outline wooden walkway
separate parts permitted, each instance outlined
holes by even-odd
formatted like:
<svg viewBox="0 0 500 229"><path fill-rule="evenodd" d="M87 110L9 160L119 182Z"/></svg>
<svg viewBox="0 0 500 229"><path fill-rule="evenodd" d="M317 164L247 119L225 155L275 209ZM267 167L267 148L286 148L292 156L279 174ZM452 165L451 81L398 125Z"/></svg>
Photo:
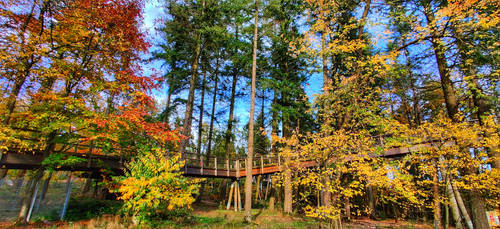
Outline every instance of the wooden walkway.
<svg viewBox="0 0 500 229"><path fill-rule="evenodd" d="M63 154L80 158L84 161L70 166L61 166L56 168L56 170L65 171L82 171L91 173L96 177L106 171L118 175L123 174L125 168L124 163L126 160L121 156L115 156L103 155L97 148L87 145L82 144L75 147L67 147ZM232 159L211 157L209 161L201 160L199 155L193 154L185 154L184 158L186 162L183 171L184 176L198 177L238 179L246 176L245 165L245 158ZM11 169L20 169L33 170L41 167L44 159L43 155L39 152L26 152L20 153L22 150L10 149L10 151L4 153L0 160L0 168ZM260 175L276 173L283 170L282 160L279 156L264 155L253 158L252 175ZM422 148L432 147L430 142L414 144L410 147L391 148L384 151L384 154L378 156L390 158L399 157ZM303 161L296 167L313 167L317 166L316 161ZM383 146L383 140L381 137L379 144ZM451 141L445 144L453 144ZM204 158L205 154L200 156Z"/></svg>

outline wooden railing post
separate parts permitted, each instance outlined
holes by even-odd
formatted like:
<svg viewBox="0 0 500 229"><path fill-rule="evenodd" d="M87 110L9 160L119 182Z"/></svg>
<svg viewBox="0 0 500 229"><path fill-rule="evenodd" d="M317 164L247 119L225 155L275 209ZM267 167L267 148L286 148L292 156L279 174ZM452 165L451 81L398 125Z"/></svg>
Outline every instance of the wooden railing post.
<svg viewBox="0 0 500 229"><path fill-rule="evenodd" d="M230 168L229 167L229 156L226 160L226 168L228 178L230 174L229 172Z"/></svg>
<svg viewBox="0 0 500 229"><path fill-rule="evenodd" d="M201 158L200 156L200 162L201 166L200 170L200 174L203 175L204 163L202 159Z"/></svg>
<svg viewBox="0 0 500 229"><path fill-rule="evenodd" d="M263 158L262 154L260 157L261 161L261 174L265 173L264 172L263 168L264 168Z"/></svg>
<svg viewBox="0 0 500 229"><path fill-rule="evenodd" d="M278 155L278 169L281 170L281 163L280 156L278 153L277 157Z"/></svg>
<svg viewBox="0 0 500 229"><path fill-rule="evenodd" d="M217 176L217 157L214 158L215 170L215 176Z"/></svg>
<svg viewBox="0 0 500 229"><path fill-rule="evenodd" d="M236 163L235 167L236 165L236 173L237 171L236 177L238 177L239 179L240 175L240 168L239 159L237 159L235 163Z"/></svg>

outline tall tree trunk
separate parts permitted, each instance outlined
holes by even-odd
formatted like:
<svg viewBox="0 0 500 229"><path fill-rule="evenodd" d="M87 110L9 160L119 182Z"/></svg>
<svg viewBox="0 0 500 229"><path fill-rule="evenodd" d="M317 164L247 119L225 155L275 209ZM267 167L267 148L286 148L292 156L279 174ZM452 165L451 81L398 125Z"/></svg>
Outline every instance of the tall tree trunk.
<svg viewBox="0 0 500 229"><path fill-rule="evenodd" d="M252 72L251 87L251 101L250 108L249 127L248 148L248 152L246 166L245 194L245 220L250 223L252 219L251 211L252 206L252 171L254 147L254 124L255 102L256 73L257 65L257 52L258 30L258 5L260 1L256 0L255 5L254 27L253 42Z"/></svg>
<svg viewBox="0 0 500 229"><path fill-rule="evenodd" d="M433 163L436 170L432 176L433 182L432 191L433 189L433 202L434 222L434 228L437 229L442 229L441 216L440 194L439 186L438 173L438 169L436 160L433 160Z"/></svg>
<svg viewBox="0 0 500 229"><path fill-rule="evenodd" d="M329 75L327 63L327 58L326 51L327 53L326 46L326 32L323 32L321 36L322 62L322 66L323 84L323 90L326 90L326 86L328 86L329 82Z"/></svg>
<svg viewBox="0 0 500 229"><path fill-rule="evenodd" d="M472 63L468 63L467 60L469 57L467 56L468 50L467 46L464 42L464 38L459 32L455 31L455 27L452 27L454 36L456 38L455 41L459 50L460 57L461 59L462 71L466 77L469 89L472 95L473 104L476 109L476 113L475 114L478 122L482 127L484 124L482 118L488 111L489 109L484 98L483 93L481 86L477 77L477 72ZM494 158L492 165L492 167L500 169L500 151L498 150L498 146L487 149L489 158Z"/></svg>
<svg viewBox="0 0 500 229"><path fill-rule="evenodd" d="M441 85L447 110L447 113L450 119L457 123L459 117L455 117L458 112L458 103L453 83L450 78L450 72L446 61L445 52L445 48L443 43L441 39L438 35L434 14L429 3L424 5L424 13L426 17L427 21L431 28L431 41L435 56L436 62L438 66L439 76L440 74Z"/></svg>
<svg viewBox="0 0 500 229"><path fill-rule="evenodd" d="M471 201L471 211L474 221L474 225L476 229L490 229L489 225L488 220L486 213L486 207L483 198L479 192L472 191L471 193L470 191Z"/></svg>
<svg viewBox="0 0 500 229"><path fill-rule="evenodd" d="M279 115L278 112L279 112L276 108L278 98L278 94L277 90L274 90L273 94L273 98L271 107L272 107L271 111L272 113L271 128L272 128L271 132L272 136L278 136L278 131L279 133L278 126L279 122L278 119ZM276 143L273 139L271 145L271 151L274 156L276 156L278 155L278 151Z"/></svg>
<svg viewBox="0 0 500 229"><path fill-rule="evenodd" d="M234 118L235 97L236 95L236 88L239 72L240 70L238 65L235 60L233 64L232 80L231 91L230 103L229 114L227 125L227 129L225 135L225 140L224 144L228 158L231 151L234 146L232 144L232 139L233 133L232 133ZM239 38L238 27L236 24L235 29L235 39L238 40ZM234 51L235 55L236 55L238 50Z"/></svg>
<svg viewBox="0 0 500 229"><path fill-rule="evenodd" d="M289 155L285 155L284 160L284 207L283 209L285 213L292 213L292 185L291 180L292 176L290 167L291 159ZM285 117L284 116L282 124L283 128L283 137L286 138L290 137L291 133L290 132L290 127L289 118Z"/></svg>
<svg viewBox="0 0 500 229"><path fill-rule="evenodd" d="M470 217L466 207L459 191L454 181L450 180L451 185L459 208L464 218L469 229L473 229L474 228Z"/></svg>
<svg viewBox="0 0 500 229"><path fill-rule="evenodd" d="M179 151L184 158L185 151L186 147L189 142L189 139L191 135L191 130L192 118L194 102L195 91L198 75L199 60L201 51L201 34L197 32L196 37L196 41L195 54L193 60L191 71L190 85L189 90L188 99L186 105L186 109L184 121L183 125L182 134L185 138L181 139L179 149ZM202 12L202 16L205 6L205 0L202 0L202 5L203 7Z"/></svg>
<svg viewBox="0 0 500 229"><path fill-rule="evenodd" d="M215 118L215 109L217 97L218 87L218 70L217 68L215 75L214 84L214 91L212 103L212 107L210 123L209 129L208 142L207 149L206 158L207 164L209 160L211 155L211 151L213 131L213 126ZM218 64L217 67L218 68Z"/></svg>
<svg viewBox="0 0 500 229"><path fill-rule="evenodd" d="M173 91L170 87L168 90L167 100L166 103L165 114L163 118L163 122L167 123L167 124L169 123L170 111L170 107L172 92Z"/></svg>
<svg viewBox="0 0 500 229"><path fill-rule="evenodd" d="M462 223L459 209L453 190L451 183L448 178L447 182L446 191L446 192L449 198L450 206L453 218L455 222L455 226L457 229L461 229L463 228L463 224Z"/></svg>
<svg viewBox="0 0 500 229"><path fill-rule="evenodd" d="M198 135L197 150L197 154L200 159L200 161L202 161L201 152L202 132L203 121L204 105L205 90L206 78L206 72L205 70L203 74L202 85L201 97L200 106L200 110L198 126Z"/></svg>
<svg viewBox="0 0 500 229"><path fill-rule="evenodd" d="M370 184L367 185L368 203L369 207L371 211L370 212L370 218L372 219L376 219L377 215L375 209L375 202L373 186Z"/></svg>

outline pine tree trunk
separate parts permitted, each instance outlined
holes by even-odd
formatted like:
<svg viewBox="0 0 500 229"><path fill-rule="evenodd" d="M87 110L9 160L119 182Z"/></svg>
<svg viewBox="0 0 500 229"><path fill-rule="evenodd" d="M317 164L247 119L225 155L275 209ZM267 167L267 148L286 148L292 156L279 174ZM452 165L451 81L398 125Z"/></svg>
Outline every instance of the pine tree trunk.
<svg viewBox="0 0 500 229"><path fill-rule="evenodd" d="M197 32L196 37L196 41L195 54L193 60L191 71L190 85L189 90L188 99L186 104L186 108L185 115L182 132L182 135L186 137L186 138L181 139L179 147L179 152L184 156L185 151L186 147L189 142L189 139L191 135L191 128L193 111L195 91L198 75L199 60L201 51L201 34ZM202 0L202 7L203 5L202 13L204 10L205 4L205 0Z"/></svg>
<svg viewBox="0 0 500 229"><path fill-rule="evenodd" d="M277 97L278 94L276 90L275 89L273 94L272 109L272 119L271 124L272 128L271 133L272 131L272 136L278 136L278 131L279 133L278 126L278 112L276 108L278 98ZM273 140L271 144L271 151L273 156L278 156L278 151L277 146L275 141Z"/></svg>
<svg viewBox="0 0 500 229"><path fill-rule="evenodd" d="M202 130L203 125L203 121L204 105L205 90L206 78L206 72L205 70L203 74L202 85L201 97L200 106L200 110L198 126L198 133L197 152L198 157L200 160L200 162L203 162L201 155L201 150L202 134L203 128Z"/></svg>
<svg viewBox="0 0 500 229"><path fill-rule="evenodd" d="M169 123L170 111L170 107L172 92L173 91L170 87L168 90L167 101L165 110L165 114L163 119L163 123L164 122L168 124Z"/></svg>
<svg viewBox="0 0 500 229"><path fill-rule="evenodd" d="M259 1L257 0L255 3L254 30L253 39L253 47L252 68L251 91L251 99L250 110L249 125L248 152L246 166L245 194L245 222L251 222L252 218L251 212L252 206L252 171L254 147L254 124L255 102L256 74L257 62L257 52L258 30L258 7Z"/></svg>
<svg viewBox="0 0 500 229"><path fill-rule="evenodd" d="M229 158L229 155L232 150L233 147L232 142L232 137L233 133L232 132L233 128L234 116L235 98L236 94L236 89L239 71L240 71L238 67L237 68L236 63L232 63L234 64L233 69L232 81L231 90L230 104L228 121L227 125L227 129L225 135L225 141L224 145L226 149L227 158ZM236 24L235 33L235 39L238 40L239 38L238 30L238 26ZM237 50L236 49L235 54L236 55L237 54Z"/></svg>
<svg viewBox="0 0 500 229"><path fill-rule="evenodd" d="M209 129L207 149L206 158L207 163L210 159L211 153L212 147L211 149L212 144L213 128L213 126L215 118L215 109L217 96L218 88L218 70L216 70L214 86L214 93L213 97L212 106L211 116Z"/></svg>
<svg viewBox="0 0 500 229"><path fill-rule="evenodd" d="M450 72L446 61L444 44L443 44L441 39L438 35L436 29L434 13L432 11L430 4L424 4L424 13L431 28L431 34L432 36L431 41L435 56L436 62L438 66L439 76L440 74L441 85L447 110L448 115L454 122L458 121L456 115L458 112L458 103L453 83L450 78Z"/></svg>

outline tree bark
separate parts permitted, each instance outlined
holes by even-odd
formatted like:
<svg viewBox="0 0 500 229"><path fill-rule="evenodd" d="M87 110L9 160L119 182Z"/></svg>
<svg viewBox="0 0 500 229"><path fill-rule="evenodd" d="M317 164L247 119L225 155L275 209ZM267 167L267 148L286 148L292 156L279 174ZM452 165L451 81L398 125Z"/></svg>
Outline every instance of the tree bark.
<svg viewBox="0 0 500 229"><path fill-rule="evenodd" d="M165 110L165 114L163 119L163 123L164 122L168 124L169 123L170 109L171 98L172 92L173 91L170 87L168 90L167 101Z"/></svg>
<svg viewBox="0 0 500 229"><path fill-rule="evenodd" d="M457 122L459 118L455 116L458 112L458 103L453 83L450 78L450 72L446 61L445 52L445 48L443 43L441 39L437 34L438 34L435 22L435 17L432 11L430 4L424 4L424 13L431 30L431 41L435 56L436 62L438 66L439 76L440 74L441 85L447 110L447 113L451 120Z"/></svg>
<svg viewBox="0 0 500 229"><path fill-rule="evenodd" d="M442 229L441 216L440 194L439 187L438 173L438 169L436 160L433 160L433 163L436 170L432 176L433 182L432 191L433 189L433 202L434 222L434 228L437 229Z"/></svg>
<svg viewBox="0 0 500 229"><path fill-rule="evenodd" d="M446 191L449 198L450 206L452 213L453 218L455 222L455 227L458 229L462 229L463 227L462 221L461 220L460 213L457 202L455 196L453 192L453 189L448 179L447 184Z"/></svg>
<svg viewBox="0 0 500 229"><path fill-rule="evenodd" d="M368 184L367 187L368 201L369 207L371 211L370 212L370 218L372 219L376 219L377 217L377 215L375 209L375 201L373 187L372 185Z"/></svg>
<svg viewBox="0 0 500 229"><path fill-rule="evenodd" d="M482 197L480 193L476 191L472 191L470 194L471 198L471 204L472 214L474 222L474 225L476 229L490 229L489 225L488 220L486 213L486 209L483 198Z"/></svg>
<svg viewBox="0 0 500 229"><path fill-rule="evenodd" d="M211 149L212 144L213 128L214 121L215 117L215 109L217 96L218 86L218 73L217 69L215 75L213 102L212 100L212 107L210 123L209 129L207 149L206 158L207 163L210 159L212 147Z"/></svg>
<svg viewBox="0 0 500 229"><path fill-rule="evenodd" d="M292 213L292 187L291 180L292 176L290 167L291 159L289 155L285 155L284 158L284 207L283 209L285 213ZM290 137L290 129L289 125L290 125L288 118L283 118L282 127L283 125L283 137L287 138Z"/></svg>
<svg viewBox="0 0 500 229"><path fill-rule="evenodd" d="M470 217L463 200L459 191L456 185L453 181L450 181L458 206L464 218L469 229L473 229L474 228Z"/></svg>
<svg viewBox="0 0 500 229"><path fill-rule="evenodd" d="M252 164L254 149L254 124L255 102L256 73L257 63L257 52L258 30L258 5L260 1L256 0L255 5L254 25L253 44L252 70L251 89L251 100L250 109L249 126L248 149L246 168L245 193L245 218L246 222L251 222L252 218L251 212L252 204Z"/></svg>
<svg viewBox="0 0 500 229"><path fill-rule="evenodd" d="M350 198L348 197L344 197L344 204L345 214L347 221L351 221L351 215L350 202Z"/></svg>
<svg viewBox="0 0 500 229"><path fill-rule="evenodd" d="M196 41L195 54L193 59L191 76L190 81L190 85L187 103L186 106L186 111L183 126L182 133L183 137L180 142L179 151L184 158L185 149L188 143L189 143L189 139L191 135L191 129L193 109L196 84L198 76L198 71L199 61L201 50L201 34L197 32L196 37ZM206 1L202 0L202 5L203 7L202 12L202 16L204 9Z"/></svg>
<svg viewBox="0 0 500 229"><path fill-rule="evenodd" d="M327 53L326 46L326 32L323 32L321 36L322 62L322 67L323 73L322 71L323 79L323 91L327 90L326 89L326 85L327 87L329 83L329 75L327 63L327 58L326 51Z"/></svg>
<svg viewBox="0 0 500 229"><path fill-rule="evenodd" d="M197 150L197 154L200 159L200 161L202 161L201 152L202 132L203 132L202 126L203 128L203 123L204 103L205 92L206 76L206 72L205 70L203 74L202 85L201 97L200 106L200 110L198 126L198 135Z"/></svg>
<svg viewBox="0 0 500 229"><path fill-rule="evenodd" d="M230 105L229 114L226 133L225 134L225 145L227 156L229 159L229 155L232 150L233 147L232 142L232 137L233 133L232 133L234 118L235 97L236 95L236 88L238 77L239 71L240 71L237 65L236 61L234 61L233 66L234 64L233 70L232 81L231 90ZM236 24L235 29L235 40L239 40L238 26ZM234 51L235 55L237 54L237 50Z"/></svg>

